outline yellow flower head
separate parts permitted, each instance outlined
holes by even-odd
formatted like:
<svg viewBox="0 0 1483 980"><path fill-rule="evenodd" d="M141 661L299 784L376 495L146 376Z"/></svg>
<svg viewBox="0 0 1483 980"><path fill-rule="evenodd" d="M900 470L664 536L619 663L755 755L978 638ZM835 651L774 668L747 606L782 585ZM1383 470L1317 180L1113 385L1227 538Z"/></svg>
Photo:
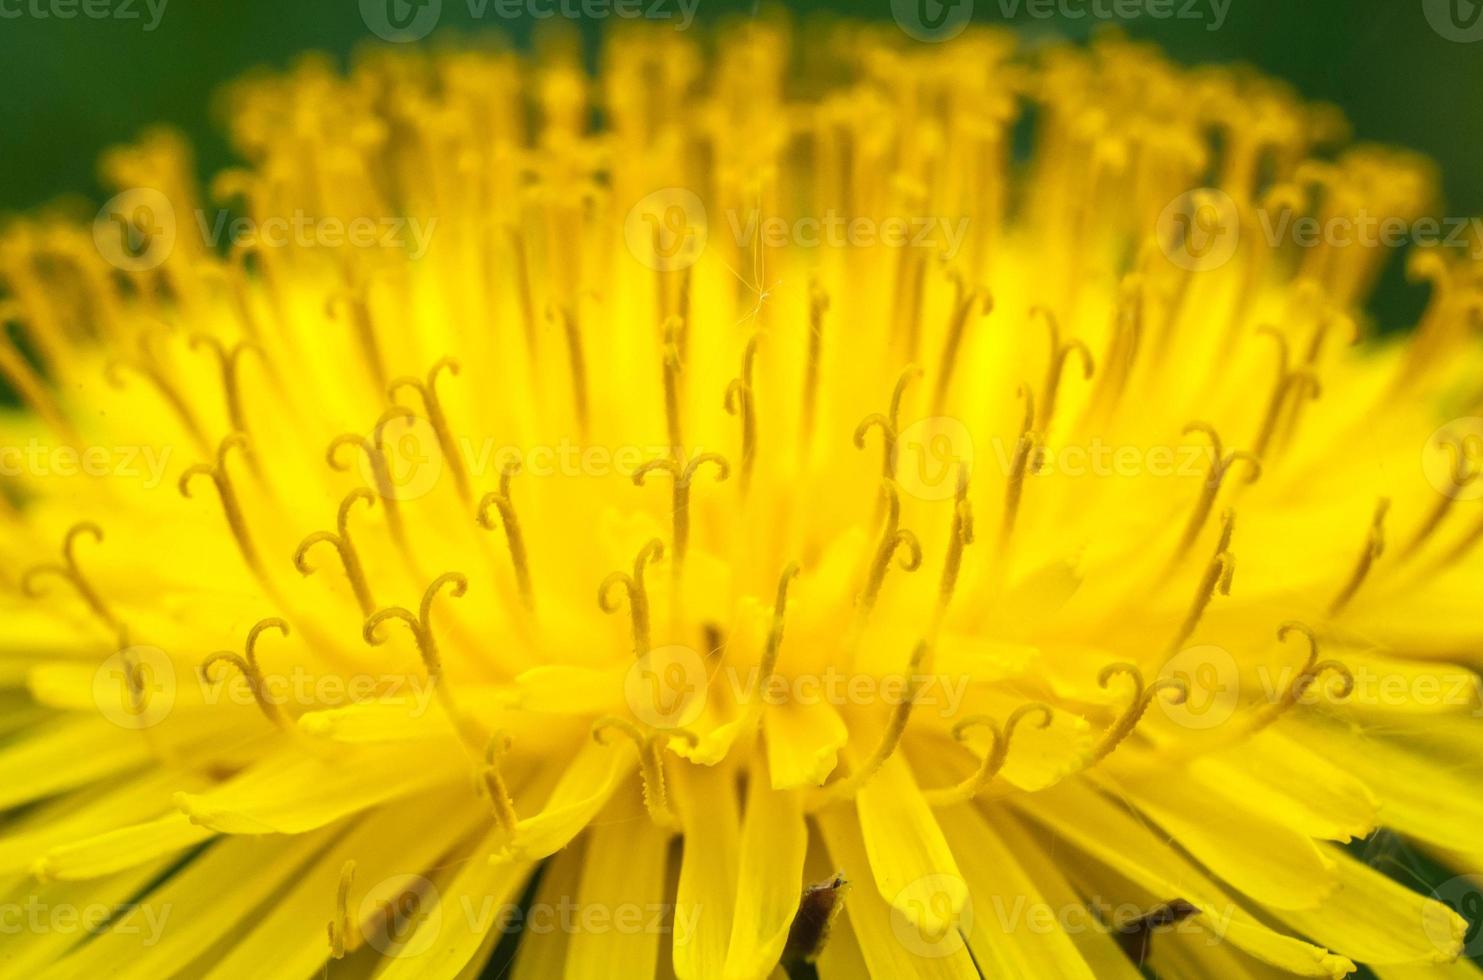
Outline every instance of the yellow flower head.
<svg viewBox="0 0 1483 980"><path fill-rule="evenodd" d="M1384 337L1362 307L1392 248L1354 230L1409 226L1434 203L1429 166L1399 151L1349 146L1338 115L1240 70L1183 70L1127 41L1025 52L998 33L915 47L876 28L842 24L792 40L787 25L750 23L702 43L668 29L613 33L594 77L559 43L535 60L497 50L366 56L345 76L319 59L233 87L224 102L243 165L196 189L181 141L161 132L104 158L118 193L90 227L58 214L13 221L0 236L0 368L23 407L6 413L0 582L5 618L0 862L10 923L0 976L453 977L512 968L514 977L1067 977L1342 975L1363 962L1385 977L1466 976L1468 878L1426 895L1343 845L1378 831L1460 875L1483 866L1477 681L1483 445L1483 277L1444 241L1408 256L1431 299L1414 332Z"/></svg>

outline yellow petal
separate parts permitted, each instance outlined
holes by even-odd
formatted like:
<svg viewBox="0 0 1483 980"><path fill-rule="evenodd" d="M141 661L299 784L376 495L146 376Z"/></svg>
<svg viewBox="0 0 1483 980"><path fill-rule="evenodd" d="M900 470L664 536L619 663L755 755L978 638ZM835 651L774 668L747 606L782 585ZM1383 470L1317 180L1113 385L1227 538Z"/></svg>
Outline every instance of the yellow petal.
<svg viewBox="0 0 1483 980"><path fill-rule="evenodd" d="M928 931L909 920L902 912L886 902L865 875L870 864L857 819L848 804L823 808L815 817L833 862L853 884L845 900L844 912L871 978L920 978L924 980L976 980L980 976L956 930ZM829 947L846 937L837 934L829 939Z"/></svg>
<svg viewBox="0 0 1483 980"><path fill-rule="evenodd" d="M962 804L936 810L937 818L953 847L969 886L971 903L964 918L970 927L969 942L976 961L987 975L1010 977L1055 977L1073 980L1110 974L1094 974L1070 936L1057 925L1047 929L1032 927L1032 916L1041 914L1038 909L1060 909L1060 905L1045 892L1051 886L1068 897L1072 892L1053 862L1036 853L1027 835L1020 831L1013 845L973 806ZM1023 859L1033 860L1033 865L1021 864Z"/></svg>
<svg viewBox="0 0 1483 980"><path fill-rule="evenodd" d="M477 841L449 879L439 884L435 911L429 912L426 928L436 928L436 938L426 939L418 934L416 955L389 957L375 976L380 980L452 980L475 958L487 935L501 935L514 908L512 901L533 869L530 863L492 864L482 858L494 847L502 832L497 828Z"/></svg>
<svg viewBox="0 0 1483 980"><path fill-rule="evenodd" d="M573 931L567 950L564 976L569 980L603 980L610 977L653 978L659 960L669 835L646 818L626 820L598 820L589 831L586 855L576 896ZM673 927L677 944L681 933L694 929L694 911L677 907Z"/></svg>
<svg viewBox="0 0 1483 980"><path fill-rule="evenodd" d="M0 841L0 875L29 868L36 859L50 849L158 816L164 808L161 801L184 786L200 785L198 780L162 772L151 776L100 784L37 807L12 822L5 838Z"/></svg>
<svg viewBox="0 0 1483 980"><path fill-rule="evenodd" d="M343 747L331 757L319 758L294 744L264 758L220 787L204 793L178 793L174 801L195 823L226 833L298 833L316 828L368 807L457 777L457 757L441 754L430 756L419 746Z"/></svg>
<svg viewBox="0 0 1483 980"><path fill-rule="evenodd" d="M1368 835L1376 825L1378 804L1372 791L1346 767L1317 753L1287 734L1284 725L1260 733L1237 747L1194 760L1188 770L1204 791L1231 801L1245 801L1276 821L1313 837L1344 842Z"/></svg>
<svg viewBox="0 0 1483 980"><path fill-rule="evenodd" d="M726 958L736 897L740 840L740 819L735 793L735 776L729 767L681 766L671 767L674 800L684 833L676 907L676 919L697 913L694 930L674 930L673 967L680 980L710 980L721 975Z"/></svg>
<svg viewBox="0 0 1483 980"><path fill-rule="evenodd" d="M1015 805L1027 817L1046 826L1068 842L1155 895L1181 898L1201 908L1200 924L1265 963L1296 975L1314 977L1340 977L1355 969L1352 962L1325 949L1279 934L1264 926L1122 806L1114 804L1080 779L1070 779L1033 797L1033 805Z"/></svg>
<svg viewBox="0 0 1483 980"><path fill-rule="evenodd" d="M325 925L334 918L336 894L345 862L356 861L354 881L347 904L351 916L368 932L372 918L361 919L361 912L375 913L374 903L365 900L373 887L397 875L424 875L476 826L487 826L488 818L444 792L413 801L401 801L375 810L344 832L335 843L295 873L292 884L263 908L261 917L245 926L218 955L203 957L204 975L215 980L238 980L243 976L304 977L320 973L331 956Z"/></svg>
<svg viewBox="0 0 1483 980"><path fill-rule="evenodd" d="M137 905L110 925L109 929L59 966L57 977L88 978L103 975L122 978L152 978L169 976L185 968L219 938L232 932L246 915L262 901L277 893L304 861L325 844L326 832L291 838L227 838L216 843L166 879L164 883L140 899ZM189 919L170 920L188 910Z"/></svg>
<svg viewBox="0 0 1483 980"><path fill-rule="evenodd" d="M1267 907L1287 909L1319 906L1334 888L1331 865L1312 840L1247 808L1252 803L1213 798L1206 794L1190 793L1188 788L1159 776L1143 779L1099 780L1106 788L1126 798L1177 840L1180 846L1225 881Z"/></svg>
<svg viewBox="0 0 1483 980"><path fill-rule="evenodd" d="M0 962L0 977L31 980L70 949L85 943L93 937L87 929L101 926L111 914L135 900L142 890L170 869L170 861L143 864L106 878L79 882L57 882L41 885L28 881L16 890L1 893L9 903L33 903L36 908L78 910L78 929L47 928L45 918L41 928L28 928L6 935Z"/></svg>
<svg viewBox="0 0 1483 980"><path fill-rule="evenodd" d="M607 747L588 741L566 768L546 804L539 812L518 822L515 839L489 857L494 862L514 860L533 861L549 855L565 846L586 827L607 802L613 791L635 766L634 753L625 746Z"/></svg>
<svg viewBox="0 0 1483 980"><path fill-rule="evenodd" d="M781 956L803 887L803 872L808 836L802 809L802 791L772 789L763 763L755 761L749 778L746 809L741 829L739 883L736 899L736 909L723 974L726 980L752 980L766 976Z"/></svg>
<svg viewBox="0 0 1483 980"><path fill-rule="evenodd" d="M152 758L148 744L140 734L125 731L103 719L95 717L71 717L58 720L30 732L19 741L0 750L0 808L7 808L49 796L146 763Z"/></svg>
<svg viewBox="0 0 1483 980"><path fill-rule="evenodd" d="M837 765L838 753L848 741L848 730L834 708L826 704L804 706L789 702L769 709L763 714L770 775L774 789L785 789L821 785Z"/></svg>
<svg viewBox="0 0 1483 980"><path fill-rule="evenodd" d="M216 836L216 832L193 823L182 813L172 813L157 819L127 826L50 848L36 859L33 870L38 877L74 880L99 877L170 855Z"/></svg>
<svg viewBox="0 0 1483 980"><path fill-rule="evenodd" d="M1282 920L1327 946L1365 964L1383 963L1450 962L1461 953L1469 923L1438 900L1416 893L1335 847L1329 846L1340 887L1322 909L1277 912Z"/></svg>
<svg viewBox="0 0 1483 980"><path fill-rule="evenodd" d="M916 785L909 767L899 755L893 755L859 791L856 800L862 838L880 895L926 933L941 933L953 928L967 900L967 886L932 811Z"/></svg>
<svg viewBox="0 0 1483 980"><path fill-rule="evenodd" d="M543 919L525 930L519 941L511 980L548 980L563 974L570 931L550 926ZM578 887L585 850L585 839L579 838L566 848L553 855L545 865L533 901L529 904L528 915L545 917L572 901Z"/></svg>

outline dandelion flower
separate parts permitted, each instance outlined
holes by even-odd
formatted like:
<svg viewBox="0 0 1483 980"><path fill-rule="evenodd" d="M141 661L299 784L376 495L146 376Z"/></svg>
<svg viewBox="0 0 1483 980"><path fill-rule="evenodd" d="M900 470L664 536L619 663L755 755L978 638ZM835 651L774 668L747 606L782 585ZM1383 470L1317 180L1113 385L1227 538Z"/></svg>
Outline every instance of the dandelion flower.
<svg viewBox="0 0 1483 980"><path fill-rule="evenodd" d="M1348 844L1381 833L1460 875L1480 867L1479 580L1480 273L1441 245L1404 258L1431 298L1415 330L1384 334L1363 307L1390 251L1382 242L1274 242L1268 229L1301 219L1413 221L1434 203L1429 165L1400 151L1350 145L1338 114L1240 70L1182 70L1129 41L1025 52L999 33L916 47L875 27L836 25L795 46L786 25L754 23L701 42L668 30L613 33L594 77L559 43L535 59L495 49L367 55L345 75L319 59L237 84L224 99L242 165L197 188L182 141L158 132L103 159L118 195L89 227L59 213L13 220L2 233L3 373L23 406L5 414L3 721L0 865L9 897L3 976L407 976L970 977L1341 976L1364 964L1383 977L1468 976L1466 903L1402 879Z"/></svg>

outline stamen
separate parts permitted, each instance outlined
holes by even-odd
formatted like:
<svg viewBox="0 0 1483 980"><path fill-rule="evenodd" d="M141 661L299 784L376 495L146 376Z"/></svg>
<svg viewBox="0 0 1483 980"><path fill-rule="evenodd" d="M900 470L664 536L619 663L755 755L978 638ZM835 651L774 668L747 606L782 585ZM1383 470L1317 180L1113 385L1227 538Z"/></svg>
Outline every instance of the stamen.
<svg viewBox="0 0 1483 980"><path fill-rule="evenodd" d="M952 730L953 738L960 742L966 741L967 732L974 727L983 726L988 728L991 739L990 747L976 771L954 786L922 791L930 806L939 807L969 802L982 792L1001 770L1007 759L1010 743L1018 724L1030 714L1039 714L1038 728L1047 728L1053 720L1052 708L1041 702L1033 702L1019 707L1012 712L1002 730L996 721L986 716L977 715L966 718L955 724Z"/></svg>
<svg viewBox="0 0 1483 980"><path fill-rule="evenodd" d="M828 804L853 798L864 785L877 773L898 747L923 681L919 672L930 650L929 645L924 641L917 644L909 661L904 692L901 701L894 705L881 740L876 749L862 765L843 778L821 788L810 809L817 809Z"/></svg>
<svg viewBox="0 0 1483 980"><path fill-rule="evenodd" d="M485 751L484 765L481 771L482 783L493 807L497 823L507 834L514 835L518 824L518 815L501 771L501 762L512 746L512 738L506 733L497 730L491 738Z"/></svg>
<svg viewBox="0 0 1483 980"><path fill-rule="evenodd" d="M1316 374L1308 367L1289 369L1289 347L1285 335L1273 327L1265 325L1258 328L1257 334L1272 337L1278 348L1278 377L1252 450L1258 458L1267 459L1271 441L1284 412L1291 408L1294 412L1298 403L1293 399L1305 396L1311 400L1321 396L1321 385ZM1248 481L1255 480L1253 475Z"/></svg>
<svg viewBox="0 0 1483 980"><path fill-rule="evenodd" d="M909 530L899 528L900 508L899 492L894 482L888 479L882 483L883 500L887 513L882 535L870 568L864 588L857 601L861 617L868 615L876 603L892 558L902 546L906 549L898 563L904 571L913 572L919 568L922 560L922 553L919 541L914 533Z"/></svg>
<svg viewBox="0 0 1483 980"><path fill-rule="evenodd" d="M70 584L84 601L90 611L112 631L122 633L124 627L82 572L76 558L75 547L77 539L84 534L101 543L104 538L103 530L94 522L84 521L72 525L65 534L62 549L63 560L61 564L47 563L34 566L25 572L20 581L21 591L30 598L41 598L45 592L35 584L41 576L50 575L60 578Z"/></svg>
<svg viewBox="0 0 1483 980"><path fill-rule="evenodd" d="M370 372L376 389L383 390L387 387L387 376L384 361L369 310L368 293L369 283L362 278L358 281L347 264L346 273L347 284L328 299L325 304L325 315L338 319L337 310L342 307L349 310L351 323L359 347L367 368Z"/></svg>
<svg viewBox="0 0 1483 980"><path fill-rule="evenodd" d="M527 609L534 609L534 596L526 548L520 526L510 496L510 483L512 476L520 471L519 461L511 460L506 463L501 474L499 491L487 493L481 501L477 510L477 522L487 530L495 530L496 524L489 514L491 504L498 508L505 531L520 594Z"/></svg>
<svg viewBox="0 0 1483 980"><path fill-rule="evenodd" d="M123 680L129 696L132 711L137 716L142 715L147 708L145 697L148 678L134 651L129 648L126 629L119 630L119 640L120 656L124 663ZM153 744L155 740L150 735L150 729L145 728L146 737Z"/></svg>
<svg viewBox="0 0 1483 980"><path fill-rule="evenodd" d="M356 868L356 861L347 859L342 866L336 897L335 916L328 925L329 940L332 958L338 960L343 958L349 948L356 944L359 938L357 924L352 920L348 906L348 898Z"/></svg>
<svg viewBox="0 0 1483 980"><path fill-rule="evenodd" d="M1217 592L1225 597L1229 595L1235 569L1235 557L1229 548L1234 529L1235 517L1233 509L1227 507L1222 516L1223 525L1222 533L1215 552L1199 584L1192 606L1180 628L1165 653L1170 657L1180 650L1198 626L1204 612Z"/></svg>
<svg viewBox="0 0 1483 980"><path fill-rule="evenodd" d="M649 541L639 552L634 563L632 575L619 571L609 574L600 585L598 592L598 602L603 611L611 614L618 610L617 600L612 594L613 587L621 584L627 593L632 620L635 658L641 658L650 651L649 603L644 580L644 570L646 566L658 561L663 555L663 543L656 538Z"/></svg>
<svg viewBox="0 0 1483 980"><path fill-rule="evenodd" d="M1330 306L1318 318L1305 358L1305 364L1311 368L1315 367L1321 355L1325 342L1335 323L1339 322L1347 326L1350 346L1358 345L1363 338L1357 321L1342 309Z"/></svg>
<svg viewBox="0 0 1483 980"><path fill-rule="evenodd" d="M387 389L388 397L394 400L399 389L410 388L419 394L443 456L453 474L459 496L468 506L472 507L472 493L468 475L436 390L436 383L439 373L445 369L455 376L460 373L460 364L452 358L445 357L439 360L429 369L425 383L413 377L402 377L391 382Z"/></svg>
<svg viewBox="0 0 1483 980"><path fill-rule="evenodd" d="M1023 493L1025 478L1028 473L1038 472L1043 448L1043 435L1034 429L1035 407L1033 392L1027 384L1021 383L1016 390L1025 403L1025 410L1020 434L1011 463L1006 492L1004 516L1001 526L999 546L1001 551L1007 546L1013 530Z"/></svg>
<svg viewBox="0 0 1483 980"><path fill-rule="evenodd" d="M209 452L210 443L201 424L180 390L167 375L161 359L157 354L151 340L169 330L168 326L162 324L158 327L140 332L138 346L140 354L136 360L115 360L105 364L105 378L116 388L123 388L122 369L126 367L135 371L155 386L202 452Z"/></svg>
<svg viewBox="0 0 1483 980"><path fill-rule="evenodd" d="M250 281L245 262L245 252L242 248L232 245L224 264L209 263L205 266L209 274L226 285L231 295L235 313L250 344L261 341L262 332L252 309Z"/></svg>
<svg viewBox="0 0 1483 980"><path fill-rule="evenodd" d="M290 632L288 624L281 618L268 618L258 622L249 631L245 645L245 658L231 651L219 651L210 655L203 663L201 669L202 676L209 684L217 681L212 675L212 668L218 663L227 663L233 666L243 675L255 700L266 717L275 725L286 732L293 730L293 722L281 705L271 700L257 657L256 648L259 635L267 629L276 629L286 638Z"/></svg>
<svg viewBox="0 0 1483 980"><path fill-rule="evenodd" d="M682 355L678 335L684 323L678 317L669 316L663 324L662 371L667 428L672 452L678 457L683 451L684 445L681 422L680 393L680 377L683 367ZM728 406L731 399L728 391Z"/></svg>
<svg viewBox="0 0 1483 980"><path fill-rule="evenodd" d="M327 449L326 460L331 467L340 472L348 472L353 464L340 458L339 449L347 446L359 449L365 454L376 492L383 502L390 531L403 554L407 556L411 554L406 538L398 501L383 443L384 426L389 417L411 417L410 410L398 407L385 412L374 429L375 440L355 433L347 433L336 436Z"/></svg>
<svg viewBox="0 0 1483 980"><path fill-rule="evenodd" d="M537 329L534 303L529 272L529 263L522 231L514 223L506 222L504 226L515 259L514 277L523 321L528 353L533 357L536 350Z"/></svg>
<svg viewBox="0 0 1483 980"><path fill-rule="evenodd" d="M655 269L656 303L661 316L678 318L680 326L676 334L676 347L678 363L682 365L687 362L688 348L688 323L690 315L690 296L692 269L688 266L677 269ZM652 242L656 255L664 254L662 243L663 232L660 223L652 226Z"/></svg>
<svg viewBox="0 0 1483 980"><path fill-rule="evenodd" d="M682 470L678 462L670 458L663 458L646 461L635 470L632 478L635 486L642 487L648 473L658 470L669 474L672 482L672 506L674 561L673 573L676 577L680 575L688 549L689 525L689 505L690 489L697 470L703 463L712 463L717 471L716 482L723 482L729 477L729 463L717 453L703 453L689 462Z"/></svg>
<svg viewBox="0 0 1483 980"><path fill-rule="evenodd" d="M896 460L896 444L900 431L899 417L901 404L905 390L912 379L921 377L923 371L916 364L909 364L900 374L894 388L888 414L873 413L862 420L855 430L854 443L857 449L863 450L865 436L872 427L881 429L883 454L882 477L887 480L894 480Z"/></svg>
<svg viewBox="0 0 1483 980"><path fill-rule="evenodd" d="M948 548L939 589L939 598L934 620L934 633L952 599L961 569L962 558L965 547L974 542L974 527L971 503L968 497L969 474L967 464L959 462L958 481Z"/></svg>
<svg viewBox="0 0 1483 980"><path fill-rule="evenodd" d="M725 410L731 415L740 417L742 427L741 440L741 458L739 482L744 496L748 493L755 460L757 443L755 401L755 390L753 386L753 376L758 340L758 335L754 334L748 341L743 353L740 377L732 380L726 391L724 403Z"/></svg>
<svg viewBox="0 0 1483 980"><path fill-rule="evenodd" d="M1213 452L1208 476L1176 552L1176 559L1186 554L1197 538L1214 505L1225 477L1235 462L1244 461L1250 466L1252 474L1248 482L1252 482L1260 476L1262 465L1260 459L1252 453L1239 450L1224 454L1222 442L1214 427L1204 421L1195 421L1186 425L1182 431L1185 436L1193 432L1202 432L1211 440Z"/></svg>
<svg viewBox="0 0 1483 980"><path fill-rule="evenodd" d="M1396 560L1403 561L1412 556L1435 532L1460 497L1462 491L1483 475L1483 466L1474 467L1461 440L1453 437L1441 444L1454 450L1454 457L1450 490L1440 496L1435 506L1413 535Z"/></svg>
<svg viewBox="0 0 1483 980"><path fill-rule="evenodd" d="M1170 703L1183 705L1189 694L1187 682L1181 678L1161 678L1152 685L1146 687L1141 670L1132 663L1113 663L1099 671L1098 682L1102 688L1107 689L1112 678L1120 674L1127 675L1133 682L1132 696L1126 708L1109 728L1092 752L1084 768L1089 768L1105 759L1129 736L1159 693L1166 690L1172 692Z"/></svg>
<svg viewBox="0 0 1483 980"><path fill-rule="evenodd" d="M802 417L802 436L801 444L805 449L812 441L815 423L820 382L824 317L829 308L829 296L816 280L810 283L810 302L809 333L804 378Z"/></svg>
<svg viewBox="0 0 1483 980"><path fill-rule="evenodd" d="M753 690L754 696L762 691L774 675L782 641L788 590L791 583L800 573L800 566L796 561L786 566L779 578L771 624L756 683Z"/></svg>
<svg viewBox="0 0 1483 980"><path fill-rule="evenodd" d="M1480 517L1473 528L1444 555L1436 560L1431 567L1434 572L1460 561L1465 556L1483 540L1483 517Z"/></svg>
<svg viewBox="0 0 1483 980"><path fill-rule="evenodd" d="M1326 673L1331 673L1339 677L1339 685L1333 696L1342 699L1352 693L1355 681L1349 668L1337 660L1318 661L1319 643L1315 632L1305 624L1294 620L1282 624L1277 633L1278 642L1285 642L1291 633L1299 633L1308 640L1308 655L1302 667L1280 697L1257 711L1242 732L1242 736L1250 736L1264 729L1297 704L1310 687Z"/></svg>
<svg viewBox="0 0 1483 980"><path fill-rule="evenodd" d="M547 308L547 319L554 323L559 319L567 342L575 412L581 433L585 435L588 427L588 409L586 371L580 329L573 311L566 305L554 303Z"/></svg>
<svg viewBox="0 0 1483 980"><path fill-rule="evenodd" d="M244 433L248 431L241 398L240 367L243 355L250 352L266 360L266 356L261 347L249 341L240 342L228 350L220 340L213 336L198 333L191 335L189 343L192 350L204 346L215 354L219 364L229 420L233 430Z"/></svg>
<svg viewBox="0 0 1483 980"><path fill-rule="evenodd" d="M1439 361L1465 337L1468 325L1477 323L1479 296L1464 282L1460 282L1459 270L1441 256L1442 249L1413 249L1408 256L1407 277L1413 281L1424 280L1432 284L1429 302L1414 333L1415 340L1410 346L1403 370L1397 377L1395 384L1399 387L1411 383L1416 376Z"/></svg>
<svg viewBox="0 0 1483 980"><path fill-rule="evenodd" d="M385 607L372 614L365 622L362 633L365 642L374 646L382 644L386 639L379 629L387 620L398 619L405 623L412 635L430 682L466 746L484 746L485 739L474 722L460 710L443 678L443 666L435 635L431 627L430 614L433 601L443 586L451 584L450 595L458 599L466 593L468 582L466 577L456 572L448 572L438 577L425 589L417 615L402 606Z"/></svg>
<svg viewBox="0 0 1483 980"><path fill-rule="evenodd" d="M248 450L248 440L242 432L234 432L221 439L214 464L194 464L180 476L178 486L183 497L192 498L190 486L194 478L200 476L209 477L217 491L227 522L246 564L270 593L275 591L250 536L240 502L226 467L227 453L235 447L246 454Z"/></svg>
<svg viewBox="0 0 1483 980"><path fill-rule="evenodd" d="M918 254L921 249L901 249L899 255L895 279L895 292L890 322L895 325L893 340L905 339L904 345L908 357L916 357L920 337L924 286L928 266L926 255ZM925 194L918 190L909 192L910 197L925 205Z"/></svg>
<svg viewBox="0 0 1483 980"><path fill-rule="evenodd" d="M601 745L611 745L607 734L616 729L633 742L638 750L643 797L647 811L655 824L664 829L679 829L679 822L668 802L662 754L663 748L672 737L679 737L692 747L700 741L693 733L683 729L644 732L634 723L615 716L604 716L595 721L592 728L593 737Z"/></svg>
<svg viewBox="0 0 1483 980"><path fill-rule="evenodd" d="M1113 314L1112 333L1105 356L1105 365L1093 402L1101 412L1111 412L1119 404L1136 365L1143 338L1145 281L1143 274L1134 272L1126 276L1119 285L1118 297Z"/></svg>
<svg viewBox="0 0 1483 980"><path fill-rule="evenodd" d="M986 288L968 286L961 270L950 267L948 274L955 284L957 298L950 320L940 360L933 401L933 415L942 414L964 332L971 316L976 308L981 316L987 316L992 312L994 305L993 298Z"/></svg>
<svg viewBox="0 0 1483 980"><path fill-rule="evenodd" d="M20 318L19 305L8 302L0 302L0 376L4 376L24 404L52 427L63 442L72 445L80 445L82 440L54 399L41 377L16 347L5 327L6 321Z"/></svg>
<svg viewBox="0 0 1483 980"><path fill-rule="evenodd" d="M1385 548L1384 521L1391 503L1389 498L1379 498L1367 536L1366 542L1351 577L1330 605L1328 612L1330 616L1337 616L1353 598L1364 582L1375 560L1383 554Z"/></svg>
<svg viewBox="0 0 1483 980"><path fill-rule="evenodd" d="M348 532L349 511L356 502L362 501L369 507L374 505L375 496L366 488L355 488L343 498L338 510L336 532L318 531L306 536L297 548L293 557L294 565L301 574L307 576L315 571L307 562L307 551L317 543L329 543L338 554L363 616L368 618L376 608L370 587L357 551Z"/></svg>
<svg viewBox="0 0 1483 980"><path fill-rule="evenodd" d="M1062 342L1057 318L1049 308L1039 305L1031 307L1030 314L1033 318L1037 313L1046 321L1050 343L1050 354L1044 382L1041 408L1042 414L1038 421L1038 427L1042 432L1047 430L1053 416L1064 367L1071 354L1076 352L1082 364L1084 379L1090 380L1094 371L1094 361L1088 346L1079 339Z"/></svg>

